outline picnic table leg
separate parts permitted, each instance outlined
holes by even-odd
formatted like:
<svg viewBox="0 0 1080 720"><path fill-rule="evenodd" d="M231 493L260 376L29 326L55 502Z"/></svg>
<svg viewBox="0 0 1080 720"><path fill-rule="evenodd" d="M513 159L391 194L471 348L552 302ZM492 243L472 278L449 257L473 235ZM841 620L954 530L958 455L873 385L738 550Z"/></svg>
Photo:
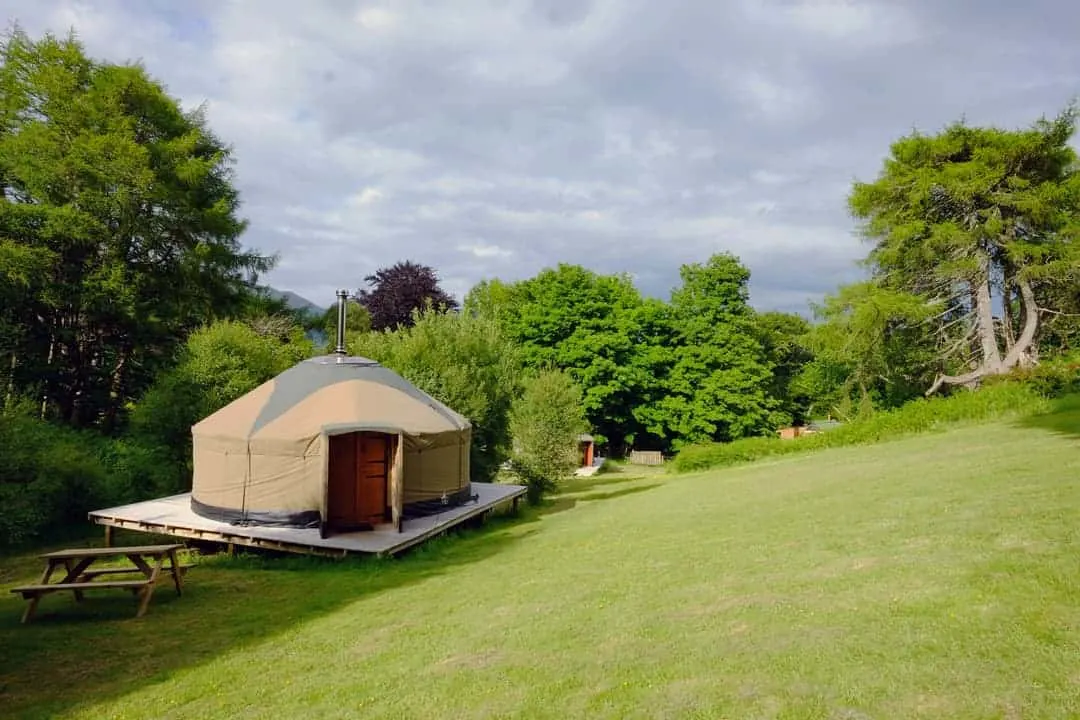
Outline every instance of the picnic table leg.
<svg viewBox="0 0 1080 720"><path fill-rule="evenodd" d="M65 584L72 583L85 582L89 579L80 580L80 575L93 563L94 558L84 558L72 565L70 559L65 559L62 561L67 571L61 582ZM82 602L84 596L82 591L76 590L73 593L77 602Z"/></svg>
<svg viewBox="0 0 1080 720"><path fill-rule="evenodd" d="M74 568L70 559L65 559L63 563L66 569L67 573L63 582L78 582L78 575L81 574L81 569L77 575L73 572ZM73 592L76 601L81 603L84 599L84 594L80 591L77 590Z"/></svg>
<svg viewBox="0 0 1080 720"><path fill-rule="evenodd" d="M169 556L171 567L171 571L177 595L182 595L182 574L178 566L179 565L175 550L169 552Z"/></svg>
<svg viewBox="0 0 1080 720"><path fill-rule="evenodd" d="M140 593L140 602L136 616L138 618L144 615L148 606L165 559L165 555L159 555L154 566L148 575L148 581ZM145 574L149 567L144 560L136 555L133 554L128 556Z"/></svg>
<svg viewBox="0 0 1080 720"><path fill-rule="evenodd" d="M21 620L22 623L28 623L33 616L40 600L42 594L36 593L30 598ZM51 559L47 561L47 566L37 584L41 585L47 584L58 564L57 561Z"/></svg>

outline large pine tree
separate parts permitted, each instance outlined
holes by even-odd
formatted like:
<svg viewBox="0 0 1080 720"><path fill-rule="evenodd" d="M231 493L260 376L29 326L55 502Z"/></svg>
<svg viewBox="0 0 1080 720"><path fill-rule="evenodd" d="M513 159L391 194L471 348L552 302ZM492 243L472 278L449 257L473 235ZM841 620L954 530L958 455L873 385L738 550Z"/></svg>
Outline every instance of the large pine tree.
<svg viewBox="0 0 1080 720"><path fill-rule="evenodd" d="M941 370L928 395L943 385L973 385L985 376L1036 363L1037 342L1044 314L1080 270L1080 248L1076 241L1080 223L1080 176L1077 172L1077 155L1068 144L1075 130L1076 109L1070 106L1053 120L1042 119L1026 130L972 127L959 121L937 135L912 134L895 142L878 178L871 183L856 183L850 199L851 212L862 222L863 233L874 244L869 259L877 285L890 290L908 293L937 311L927 328L937 333Z"/></svg>

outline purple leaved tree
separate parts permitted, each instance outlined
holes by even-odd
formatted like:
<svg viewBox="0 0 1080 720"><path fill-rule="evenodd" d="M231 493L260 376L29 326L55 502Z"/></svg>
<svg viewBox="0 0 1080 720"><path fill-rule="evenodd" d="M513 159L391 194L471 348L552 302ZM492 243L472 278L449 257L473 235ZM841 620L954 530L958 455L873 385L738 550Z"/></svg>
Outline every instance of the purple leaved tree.
<svg viewBox="0 0 1080 720"><path fill-rule="evenodd" d="M410 327L413 323L413 312L429 306L438 311L449 311L458 309L458 302L439 286L439 278L431 267L407 260L379 270L364 279L370 288L358 290L356 300L367 309L371 317L371 329L378 331L400 327Z"/></svg>

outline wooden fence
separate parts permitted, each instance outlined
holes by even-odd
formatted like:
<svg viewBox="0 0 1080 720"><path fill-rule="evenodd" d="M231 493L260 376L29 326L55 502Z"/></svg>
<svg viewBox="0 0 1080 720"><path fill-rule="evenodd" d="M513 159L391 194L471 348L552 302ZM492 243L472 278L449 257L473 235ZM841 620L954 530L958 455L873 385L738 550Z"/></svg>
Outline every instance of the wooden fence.
<svg viewBox="0 0 1080 720"><path fill-rule="evenodd" d="M631 464L644 465L661 465L665 462L661 451L639 451L635 450L630 453L629 461Z"/></svg>

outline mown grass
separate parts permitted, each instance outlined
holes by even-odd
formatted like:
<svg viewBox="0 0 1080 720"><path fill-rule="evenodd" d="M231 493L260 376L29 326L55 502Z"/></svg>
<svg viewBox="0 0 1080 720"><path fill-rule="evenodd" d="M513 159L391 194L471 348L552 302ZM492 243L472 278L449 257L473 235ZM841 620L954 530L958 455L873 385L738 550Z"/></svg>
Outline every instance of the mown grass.
<svg viewBox="0 0 1080 720"><path fill-rule="evenodd" d="M675 472L694 472L714 468L726 467L774 456L804 453L830 448L873 444L902 437L943 430L959 425L1023 417L1044 413L1052 407L1052 401L1029 385L1016 382L1003 382L972 392L961 390L953 396L914 400L894 410L877 412L868 417L852 421L830 430L789 440L782 440L777 437L761 437L745 438L726 443L707 443L687 446L680 451L668 467Z"/></svg>
<svg viewBox="0 0 1080 720"><path fill-rule="evenodd" d="M136 718L430 717L463 718L1067 718L1080 714L1080 410L1073 404L1055 414L963 428L872 446L842 448L685 476L612 474L578 480L543 510L438 544L411 558L388 562L216 559L192 570L183 599L162 592L144 619L132 620L130 599L99 596L80 609L67 598L52 598L38 624L18 626L21 600L0 598L0 714L6 717ZM30 579L39 570L35 559L4 560L4 585Z"/></svg>

